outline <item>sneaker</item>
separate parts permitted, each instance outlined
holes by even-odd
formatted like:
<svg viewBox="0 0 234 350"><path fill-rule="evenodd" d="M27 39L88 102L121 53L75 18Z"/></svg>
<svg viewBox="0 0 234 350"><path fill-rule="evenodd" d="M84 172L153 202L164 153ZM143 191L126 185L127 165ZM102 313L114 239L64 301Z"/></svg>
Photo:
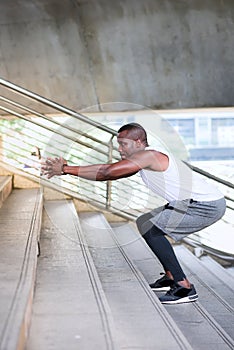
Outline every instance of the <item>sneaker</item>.
<svg viewBox="0 0 234 350"><path fill-rule="evenodd" d="M192 302L197 300L198 298L198 296L194 287L195 286L191 284L191 288L186 288L182 286L177 283L175 283L171 288L165 295L160 297L159 300L162 302L160 303L169 304L175 304Z"/></svg>
<svg viewBox="0 0 234 350"><path fill-rule="evenodd" d="M152 290L157 291L169 291L172 286L174 285L174 281L167 276L166 274L162 273L160 274L164 276L163 277L157 280L153 283L148 286L150 286Z"/></svg>

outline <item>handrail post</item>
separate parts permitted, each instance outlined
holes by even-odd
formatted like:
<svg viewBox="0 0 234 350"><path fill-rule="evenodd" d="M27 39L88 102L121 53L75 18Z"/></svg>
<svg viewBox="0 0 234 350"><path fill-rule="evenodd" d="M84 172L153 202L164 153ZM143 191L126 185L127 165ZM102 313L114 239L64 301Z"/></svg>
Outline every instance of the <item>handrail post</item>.
<svg viewBox="0 0 234 350"><path fill-rule="evenodd" d="M111 205L111 201L112 185L112 181L110 180L107 181L106 198L106 209L109 209ZM113 141L114 135L112 135L109 142L108 157L108 163L112 163L113 159Z"/></svg>

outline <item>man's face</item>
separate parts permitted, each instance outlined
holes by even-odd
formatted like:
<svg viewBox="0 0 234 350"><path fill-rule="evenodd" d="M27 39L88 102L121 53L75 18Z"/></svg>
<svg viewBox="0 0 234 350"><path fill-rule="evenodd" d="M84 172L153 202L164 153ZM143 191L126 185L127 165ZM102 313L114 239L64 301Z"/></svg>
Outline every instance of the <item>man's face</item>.
<svg viewBox="0 0 234 350"><path fill-rule="evenodd" d="M135 140L131 139L129 134L127 130L120 132L117 137L117 141L119 145L118 150L120 154L122 159L125 159L129 157L133 154L139 151L139 140Z"/></svg>

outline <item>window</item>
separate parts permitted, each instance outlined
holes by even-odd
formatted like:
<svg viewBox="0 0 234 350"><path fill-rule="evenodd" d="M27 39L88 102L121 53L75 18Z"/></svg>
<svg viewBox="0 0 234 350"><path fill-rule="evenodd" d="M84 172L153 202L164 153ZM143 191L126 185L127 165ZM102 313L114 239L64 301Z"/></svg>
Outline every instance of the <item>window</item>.
<svg viewBox="0 0 234 350"><path fill-rule="evenodd" d="M195 143L195 136L194 123L194 119L190 118L184 119L174 118L176 119L168 119L168 121L172 127L176 130L183 140L186 145L194 145Z"/></svg>
<svg viewBox="0 0 234 350"><path fill-rule="evenodd" d="M215 145L223 147L227 146L231 147L230 146L234 147L234 118L213 118L212 121L212 144Z"/></svg>

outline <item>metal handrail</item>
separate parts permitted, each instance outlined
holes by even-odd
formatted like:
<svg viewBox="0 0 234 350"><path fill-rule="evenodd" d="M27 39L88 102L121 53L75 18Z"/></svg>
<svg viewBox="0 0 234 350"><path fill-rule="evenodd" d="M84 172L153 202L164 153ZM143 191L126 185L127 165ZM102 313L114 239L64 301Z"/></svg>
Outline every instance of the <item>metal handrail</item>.
<svg viewBox="0 0 234 350"><path fill-rule="evenodd" d="M105 152L101 149L97 147L93 148L93 145L77 139L73 136L64 134L63 129L68 129L62 124L58 123L44 115L19 103L5 97L0 97L0 100L17 108L29 113L31 115L19 113L2 105L0 109L5 112L7 116L11 115L23 120L29 125L25 128L18 134L24 135L24 139L27 134L28 126L32 124L43 129L66 138L67 139L77 143L87 148L94 149L96 154L104 154L109 163L120 158L113 154L113 151L117 151L117 148L113 146L113 137L118 133L109 128L104 127L98 128L101 129L108 134L111 130L110 138L108 142L104 142L85 133L80 133L82 137L98 142L102 145L108 146L108 150ZM118 211L119 204L114 196L112 197L113 190L118 192L118 196L122 196L124 202L126 199L126 190L124 190L124 184L116 189L112 181L108 181L106 185L106 193L105 197L101 192L97 195L101 198L105 198L106 203L105 207L112 211ZM15 164L19 164L21 168L23 164L18 161L20 156L22 157L21 151L17 150L16 146L13 143L9 145L9 150L13 151L16 156L16 160ZM134 194L134 199L137 202L131 201L131 207L134 206L133 213L134 211L133 217L137 215L138 210L135 206L138 206L139 200L143 199L141 194L138 199L138 194ZM45 125L38 121L37 117L42 118L51 123L61 126L60 130L53 129L52 124ZM87 186L85 195L87 200L92 200L92 192L89 193L89 186ZM101 124L90 121L87 117L84 123L98 126ZM132 213L128 213L129 209L125 210L122 207L121 212L128 217ZM50 149L48 154L52 156L57 156ZM103 186L96 185L97 190L100 186L100 191L103 191ZM41 143L40 136L38 139L37 135L33 136L37 138L37 142ZM92 159L96 159L96 155L92 155ZM5 132L5 135L11 136L8 132ZM31 137L27 143L30 146ZM95 197L95 201L98 201L98 197ZM71 181L67 179L68 185ZM134 183L133 178L130 183ZM2 152L1 154L2 158L4 155ZM80 119L83 123L84 119ZM19 139L17 135L15 139ZM41 178L39 183L42 183ZM81 149L79 153L83 152ZM2 119L5 119L4 115ZM75 129L70 131L76 131ZM115 205L113 206L114 201Z"/></svg>
<svg viewBox="0 0 234 350"><path fill-rule="evenodd" d="M31 108L29 108L25 106L10 99L0 96L0 100L4 101L6 103L21 109L33 115L33 116L37 116L50 122L51 122L56 125L60 126L64 127L63 128L76 133L77 134L81 135L101 144L107 146L109 145L109 143L99 140L91 135L89 135L74 128L68 125L63 125L55 120L50 118L43 114L38 112Z"/></svg>
<svg viewBox="0 0 234 350"><path fill-rule="evenodd" d="M100 147L95 147L95 151L108 157L108 159L117 159L109 152L113 153L113 149L112 139L117 133L116 131L99 123L89 119L80 113L78 113L61 105L30 91L10 82L4 79L0 78L0 84L5 87L13 91L30 99L35 100L56 110L65 114L94 127L106 132L110 134L110 142L103 142L103 140L97 139L92 136L85 133L82 133L77 130L66 125L62 125L54 120L49 118L43 114L36 111L30 108L26 107L21 104L2 96L1 100L15 107L39 117L40 117L50 122L63 127L63 129L66 129L94 141L101 145L108 147L109 151L107 152L103 151ZM80 144L91 149L93 148L93 146L81 140L78 142L77 138L70 135L64 135L64 133L59 130L56 130L48 126L43 125L17 112L5 107L1 106L0 105L0 109L11 115L13 115L26 121L34 124L58 135L63 136L72 141ZM110 191L112 183L108 181L107 186L106 196L107 194L106 203L107 208L110 202Z"/></svg>
<svg viewBox="0 0 234 350"><path fill-rule="evenodd" d="M224 185L233 189L234 189L234 184L228 181L222 179L209 173L210 172L204 171L204 170L194 166L191 164L185 161L184 162L185 164L189 166L192 170L202 175L203 175L212 180L214 180L219 183L224 184ZM228 199L230 199L229 197Z"/></svg>
<svg viewBox="0 0 234 350"><path fill-rule="evenodd" d="M8 108L6 108L2 106L0 106L0 110L2 110L6 112L19 118L34 124L43 128L47 130L55 133L59 135L67 138L76 143L79 143L83 145L87 147L92 148L90 145L79 140L79 142L77 141L76 137L72 137L50 127L46 126L31 119L30 119L27 117ZM98 148L97 147L98 152L103 154L105 155L109 154L105 152ZM104 144L107 145L109 144Z"/></svg>
<svg viewBox="0 0 234 350"><path fill-rule="evenodd" d="M96 183L94 189L89 185L90 181L82 179L80 185L81 191L77 191L77 186L72 177L63 177L59 183L54 182L40 177L39 170L37 174L28 172L24 170L24 156L27 150L35 142L43 147L49 145L47 152L47 156L57 156L56 152L64 152L67 148L67 141L71 142L72 146L69 150L67 158L82 161L87 154L86 161L91 163L94 161L102 162L103 158L110 163L120 158L116 155L117 148L113 144L113 138L117 135L116 131L91 119L83 115L20 87L0 78L0 84L13 92L51 107L65 115L73 117L81 122L99 129L98 136L90 135L85 126L85 132L76 129L73 124L62 124L59 119L55 119L56 113L52 114L52 118L46 114L40 113L36 110L6 97L0 96L0 100L3 104L0 109L7 114L7 118L11 115L22 120L24 127L14 136L18 141L27 140L19 149L15 146L14 141L8 140L8 147L7 152L14 152L14 162L9 161L6 155L6 148L0 150L0 165L8 169L12 169L14 173L20 174L39 182L41 185L49 187L90 204L94 205L98 208L110 211L115 214L128 220L134 220L142 211L141 205L144 205L144 210L148 211L161 204L161 203L155 205L155 199L147 195L142 199L142 192L139 189L139 180L131 178L125 183L121 184L110 181L103 183ZM192 170L212 180L233 190L234 184L211 174L186 162L185 162ZM232 226L232 215L230 210L234 211L233 204L234 200L231 192L228 189L227 194L231 193L231 196L225 195L230 213L222 220ZM132 190L131 202L129 205L126 195L126 186ZM198 233L194 239L195 244L205 249L204 243L199 242ZM6 136L11 137L12 130L9 128L4 129L4 121L2 127ZM48 140L52 133L53 138L52 149ZM34 137L26 140L31 133ZM87 151L87 149L91 150L90 155ZM77 135L81 136L78 141ZM139 190L135 194L135 189ZM101 148L103 145L106 149Z"/></svg>
<svg viewBox="0 0 234 350"><path fill-rule="evenodd" d="M92 144L79 140L74 136L64 134L63 128L75 133L76 133L102 145L106 145L108 149L107 153L98 147L95 147L95 151L106 156L109 162L112 162L113 160L118 158L113 155L113 151L117 151L113 146L113 137L117 135L116 131L108 127L90 119L81 114L69 109L43 97L0 78L0 84L9 89L30 99L35 100L43 104L53 108L58 111L75 118L87 124L106 132L111 136L108 142L103 142L103 141L85 133L79 131L70 126L61 124L52 118L51 119L45 115L12 100L5 97L0 97L0 99L4 102L31 114L62 127L61 130L57 130L52 127L39 123L33 118L17 112L5 107L0 106L0 109L16 117L43 128L51 132L71 140L73 142L78 143L83 146L92 149L94 149ZM234 188L233 184L212 175L200 169L195 167L188 163L185 163L194 170L207 177L231 188ZM111 210L115 209L111 207L112 197L111 199L112 191L112 182L108 180L106 187L106 208ZM122 188L118 191L124 194L124 190Z"/></svg>
<svg viewBox="0 0 234 350"><path fill-rule="evenodd" d="M7 88L12 90L27 97L28 98L35 100L55 109L61 112L71 116L88 124L96 127L97 128L107 132L114 136L118 134L115 130L103 125L103 124L96 122L77 112L61 105L49 99L43 97L26 89L19 86L1 78L0 79L0 84L6 87Z"/></svg>
<svg viewBox="0 0 234 350"><path fill-rule="evenodd" d="M111 201L111 194L112 192L111 187L112 183L110 180L108 183L107 181L108 190L105 196L101 194L100 195L101 197L106 199L106 203L105 207L111 210L112 212L114 209L114 207L110 205ZM10 142L12 141L8 141L8 150L13 150L15 155L17 156L17 159L22 156L14 144ZM19 136L16 136L17 139L20 140L20 135L21 135L24 136L28 134L23 132L27 129L24 128L23 130L19 132L20 131L16 132L19 133ZM126 190L120 188L119 187L118 192L120 196L124 196L126 194ZM90 199L91 200L93 196L91 192L88 196L86 193L86 198ZM21 167L25 164L19 160L18 159L17 162ZM68 184L71 183L70 178L66 178L65 182ZM123 210L123 215L120 216L123 216L125 215L129 216L127 211ZM142 199L141 198L141 197L136 195L135 194L136 200ZM52 157L56 156L58 154L50 153ZM96 188L98 188L102 186L96 183ZM4 132L4 134L10 136L9 132ZM66 188L62 188L62 192L66 192ZM3 158L4 155L1 151L0 154ZM109 158L109 162L112 158L111 152L110 153L111 158ZM76 197L75 193L73 191L73 196ZM40 182L41 184L42 182L41 177L40 179L39 177ZM32 145L29 139L29 143L32 147ZM100 158L96 160L100 162ZM92 159L96 158L95 157L94 155ZM135 212L139 212L136 209ZM24 152L25 154L25 150L24 148ZM81 199L80 195L79 198ZM59 190L59 188L56 189ZM134 213L133 216L134 218ZM39 172L38 175L39 176Z"/></svg>

